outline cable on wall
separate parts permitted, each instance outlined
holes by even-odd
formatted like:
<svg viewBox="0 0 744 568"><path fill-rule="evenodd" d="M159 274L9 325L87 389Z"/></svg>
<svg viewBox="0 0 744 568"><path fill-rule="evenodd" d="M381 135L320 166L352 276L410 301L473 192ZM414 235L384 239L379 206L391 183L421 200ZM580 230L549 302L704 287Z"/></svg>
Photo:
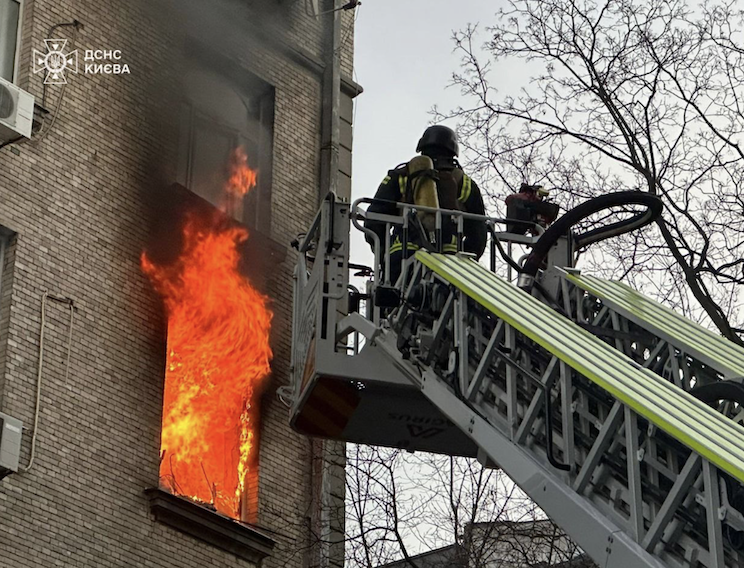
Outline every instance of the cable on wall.
<svg viewBox="0 0 744 568"><path fill-rule="evenodd" d="M39 424L43 369L46 314L46 303L48 299L68 305L70 310L70 316L68 328L68 337L67 352L65 368L65 383L68 380L71 354L72 337L74 324L74 312L76 308L72 299L68 297L60 297L44 292L41 301L41 325L39 339L38 368L37 372L35 406L29 462L26 466L21 468L21 472L26 473L31 469L34 463Z"/></svg>
<svg viewBox="0 0 744 568"><path fill-rule="evenodd" d="M50 123L45 127L43 126L37 134L37 137L30 142L33 147L37 147L53 127L59 114L67 85L66 81L61 88L53 114ZM47 37L51 39L51 35L57 28L69 26L74 28L70 46L71 50L75 45L78 32L84 26L77 20L73 20L73 22L58 24L49 29ZM42 107L46 107L47 85L45 81L42 91Z"/></svg>

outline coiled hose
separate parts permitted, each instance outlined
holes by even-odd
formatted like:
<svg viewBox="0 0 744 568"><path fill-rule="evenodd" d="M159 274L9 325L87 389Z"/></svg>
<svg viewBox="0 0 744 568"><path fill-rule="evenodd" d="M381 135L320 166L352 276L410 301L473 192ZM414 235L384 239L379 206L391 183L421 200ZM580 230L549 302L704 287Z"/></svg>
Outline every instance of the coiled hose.
<svg viewBox="0 0 744 568"><path fill-rule="evenodd" d="M663 204L659 197L651 193L635 191L626 191L607 194L589 200L572 209L559 218L537 241L521 270L518 287L530 292L535 282L535 277L549 251L561 237L567 234L574 225L593 214L614 207L633 204L646 206L646 210L629 218L574 236L574 245L578 248L639 229L655 221L662 214Z"/></svg>

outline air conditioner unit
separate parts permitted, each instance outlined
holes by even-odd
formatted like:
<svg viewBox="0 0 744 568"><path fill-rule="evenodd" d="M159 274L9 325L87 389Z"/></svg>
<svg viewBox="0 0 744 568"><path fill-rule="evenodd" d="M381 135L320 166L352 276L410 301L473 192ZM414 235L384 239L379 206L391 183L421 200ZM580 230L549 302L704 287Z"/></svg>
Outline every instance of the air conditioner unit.
<svg viewBox="0 0 744 568"><path fill-rule="evenodd" d="M0 143L15 139L22 135L27 138L31 136L34 113L34 97L30 94L4 79L0 78Z"/></svg>
<svg viewBox="0 0 744 568"><path fill-rule="evenodd" d="M23 426L21 421L3 413L0 413L0 479L11 473L18 471Z"/></svg>

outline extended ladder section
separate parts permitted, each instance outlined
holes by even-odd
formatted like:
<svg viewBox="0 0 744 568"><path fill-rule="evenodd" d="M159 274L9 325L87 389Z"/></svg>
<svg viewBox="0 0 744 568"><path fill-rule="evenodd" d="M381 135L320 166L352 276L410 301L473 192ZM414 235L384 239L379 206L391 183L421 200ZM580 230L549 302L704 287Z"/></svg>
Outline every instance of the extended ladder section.
<svg viewBox="0 0 744 568"><path fill-rule="evenodd" d="M744 477L744 428L698 400L471 260L448 256L417 253L421 266L417 285L434 286L444 281L451 290L446 306L430 330L434 338L450 325L453 332L453 346L460 359L453 374L433 365L424 372L423 392L458 425L571 535L601 566L740 566L741 559L734 547L741 537L742 517L735 508L722 506L721 495L738 488ZM550 395L554 412L546 411L544 396ZM420 323L420 338L428 333ZM430 351L425 350L422 356L427 361Z"/></svg>
<svg viewBox="0 0 744 568"><path fill-rule="evenodd" d="M660 319L635 299L621 307L617 291L601 290L597 280L564 273L559 300L574 321L466 257L420 251L408 262L399 286L402 302L379 317L379 313L362 315L348 298L348 205L329 202L300 249L295 298L293 349L294 388L290 422L300 433L357 442L478 457L483 463L500 467L602 567L736 567L744 565L744 517L740 514L744 476L744 428L686 391L700 381L714 381L739 375L729 357L725 366L719 352L730 350L727 343L682 342L674 335L695 326L688 323L652 330L645 318L658 324Z"/></svg>
<svg viewBox="0 0 744 568"><path fill-rule="evenodd" d="M655 360L647 363L657 372L686 390L711 383L721 379L736 379L740 381L744 376L744 349L645 296L620 282L604 280L596 277L562 271L562 292L565 308L574 320L590 331L611 341L616 347L635 359L646 361L652 354Z"/></svg>

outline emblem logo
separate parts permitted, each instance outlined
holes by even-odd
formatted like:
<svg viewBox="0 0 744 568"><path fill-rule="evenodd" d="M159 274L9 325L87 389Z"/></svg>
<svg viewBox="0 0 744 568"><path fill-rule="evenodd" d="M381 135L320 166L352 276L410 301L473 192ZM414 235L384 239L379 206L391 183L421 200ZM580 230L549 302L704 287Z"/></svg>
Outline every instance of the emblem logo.
<svg viewBox="0 0 744 568"><path fill-rule="evenodd" d="M64 72L69 71L74 73L78 73L78 51L74 50L68 53L65 49L68 42L66 39L48 39L43 41L45 41L47 53L43 53L35 49L33 51L33 72L37 74L43 71L47 72L43 83L59 85L68 83Z"/></svg>

